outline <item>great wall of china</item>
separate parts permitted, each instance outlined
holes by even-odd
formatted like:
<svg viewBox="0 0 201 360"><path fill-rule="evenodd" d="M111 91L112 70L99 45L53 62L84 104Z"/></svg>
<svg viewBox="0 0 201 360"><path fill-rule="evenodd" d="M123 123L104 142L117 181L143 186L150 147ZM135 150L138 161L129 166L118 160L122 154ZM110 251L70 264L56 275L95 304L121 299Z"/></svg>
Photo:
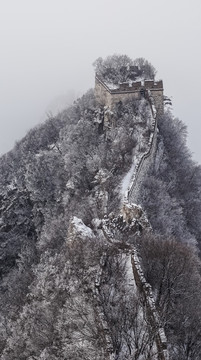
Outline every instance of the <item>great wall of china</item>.
<svg viewBox="0 0 201 360"><path fill-rule="evenodd" d="M139 205L140 197L139 197L142 181L154 159L157 143L157 119L159 115L163 114L163 94L162 81L159 84L149 81L149 88L145 88L146 82L143 85L139 82L131 87L125 84L116 89L111 90L96 77L96 85L95 92L98 102L111 110L116 101L122 101L133 98L139 99L143 96L149 103L152 116L152 122L150 136L148 142L148 150L139 157L132 174L130 182L125 192L122 207L118 216L113 218L109 217L105 215L101 222L101 228L103 237L106 241L107 247L114 246L128 259L129 272L133 274L133 280L136 289L133 288L133 292L137 290L143 305L143 312L151 330L153 341L156 351L150 355L153 360L169 360L169 354L167 348L167 341L164 330L161 324L160 317L157 311L151 286L146 280L144 276L138 251L134 245L127 244L123 250L121 241L116 238L113 230L117 229L122 233L126 234L129 229L133 234L137 231L135 227L137 222L141 223L142 228L146 231L151 231L151 227L143 211ZM107 251L102 254L100 261L99 268L96 274L92 287L94 299L96 304L96 313L101 327L105 345L103 351L105 360L114 360L118 359L118 355L114 353L110 329L107 323L103 308L102 307L100 293L101 295L102 278L104 275L104 269L107 263ZM131 91L127 92L128 88Z"/></svg>
<svg viewBox="0 0 201 360"><path fill-rule="evenodd" d="M155 154L157 142L157 116L163 114L163 86L162 81L155 83L152 81L145 81L142 88L142 82L133 83L131 87L127 84L120 84L119 89L111 89L96 76L96 82L95 91L98 101L111 108L116 101L123 101L134 97L139 99L142 95L146 98L150 105L152 116L152 127L148 145L149 149L139 158L132 175L130 183L125 193L124 200L123 211L124 221L126 222L128 215L125 210L127 207L127 211L136 212L136 205L131 205L134 203L138 203L139 199L138 197L143 177L152 163ZM145 280L136 247L133 247L130 252L130 259L135 282L139 292L145 301L146 307L145 311L153 332L155 335L155 341L157 349L157 360L168 360L169 356L167 348L167 341L164 330L160 323L160 318L157 311L151 287ZM109 334L109 330L105 321L102 320L104 328L109 360L115 359L112 349L112 343ZM102 226L103 232L105 237L110 243L114 241L113 236L110 231L110 226L103 219ZM101 279L103 264L100 264L100 271L96 280L96 297L98 298L99 291L101 284Z"/></svg>

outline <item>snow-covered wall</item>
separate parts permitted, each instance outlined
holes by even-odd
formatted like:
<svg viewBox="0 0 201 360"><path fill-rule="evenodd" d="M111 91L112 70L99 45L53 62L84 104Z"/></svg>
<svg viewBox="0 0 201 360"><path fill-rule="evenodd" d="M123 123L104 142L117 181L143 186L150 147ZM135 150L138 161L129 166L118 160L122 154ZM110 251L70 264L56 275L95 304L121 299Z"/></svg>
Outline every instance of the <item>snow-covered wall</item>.
<svg viewBox="0 0 201 360"><path fill-rule="evenodd" d="M154 160L157 143L157 116L163 113L163 95L162 82L157 84L152 81L147 83L146 97L149 102L152 115L152 121L151 132L148 145L148 150L140 157L133 164L123 183L123 189L125 192L122 212L126 220L129 220L129 215L136 217L140 216L140 207L132 207L132 203L140 203L140 191L143 180L147 172ZM146 311L148 320L155 334L155 339L157 350L157 355L159 360L168 360L169 356L167 348L167 341L164 330L160 323L160 318L156 309L151 287L147 282L143 274L143 273L136 249L134 248L131 254L131 263L135 282L144 300L145 311ZM102 83L97 77L96 82L95 92L97 100L103 105L110 107L117 101L123 101L131 96L139 99L141 95L140 90L142 87L130 89L129 90L128 85L123 84L117 89L110 89L107 84ZM113 241L113 236L108 227L104 225L104 220L102 226L103 233L107 240L112 243ZM129 210L129 214L125 211ZM108 220L110 225L112 223ZM155 86L154 92L152 91Z"/></svg>
<svg viewBox="0 0 201 360"><path fill-rule="evenodd" d="M152 328L153 333L155 333L155 339L157 348L158 358L160 360L169 360L169 356L167 348L167 339L163 328L160 322L160 318L156 309L155 302L153 297L152 290L151 286L147 282L144 276L136 249L134 249L131 256L131 260L133 271L134 276L136 284L140 292L143 296L146 305L145 305L148 318Z"/></svg>
<svg viewBox="0 0 201 360"><path fill-rule="evenodd" d="M153 118L152 123L152 129L151 134L149 140L149 148L147 152L141 156L136 164L131 168L133 172L131 177L129 173L129 179L130 181L124 197L125 202L123 206L123 213L128 219L129 214L126 214L126 209L129 210L131 216L133 210L132 206L134 206L134 211L136 207L131 203L140 203L140 191L143 180L149 168L154 160L156 150L157 142L157 117L158 113L155 108L155 104L150 92L149 95L149 101L152 113ZM149 321L153 330L155 333L155 339L157 348L158 358L160 360L169 360L169 354L167 348L167 341L164 330L160 323L160 318L156 309L155 303L152 292L151 286L147 282L144 276L141 266L140 261L137 254L137 250L134 248L131 256L131 260L135 281L138 288L144 298L146 310L149 318Z"/></svg>
<svg viewBox="0 0 201 360"><path fill-rule="evenodd" d="M152 115L152 123L151 132L148 145L148 151L139 158L135 164L130 172L132 172L132 176L128 177L129 183L125 192L125 196L124 200L130 203L132 202L139 203L140 201L139 195L142 182L147 172L153 161L155 154L157 138L157 116L163 114L163 82L161 81L156 82L152 81L147 81L145 80L143 84L140 82L133 82L132 84L128 84L128 83L116 85L111 88L111 84L108 84L104 82L96 76L95 81L95 95L98 102L103 105L110 108L118 101L124 101L130 98L141 98L142 92L143 91L145 96L149 103ZM107 119L107 116L104 118Z"/></svg>
<svg viewBox="0 0 201 360"><path fill-rule="evenodd" d="M144 155L139 162L136 171L136 175L134 179L131 187L128 194L128 201L131 202L140 203L140 192L141 186L146 175L150 167L153 163L156 149L157 131L157 127L156 130L153 134L153 138L151 146L149 152Z"/></svg>
<svg viewBox="0 0 201 360"><path fill-rule="evenodd" d="M154 106L151 102L152 100L150 97L150 103L152 111L152 115L153 115L151 132L149 140L149 147L148 151L141 156L138 160L138 161L135 165L132 176L130 182L130 183L125 193L125 199L124 197L125 202L133 203L140 203L140 191L143 180L148 170L152 164L154 160L156 150L157 142L157 118Z"/></svg>

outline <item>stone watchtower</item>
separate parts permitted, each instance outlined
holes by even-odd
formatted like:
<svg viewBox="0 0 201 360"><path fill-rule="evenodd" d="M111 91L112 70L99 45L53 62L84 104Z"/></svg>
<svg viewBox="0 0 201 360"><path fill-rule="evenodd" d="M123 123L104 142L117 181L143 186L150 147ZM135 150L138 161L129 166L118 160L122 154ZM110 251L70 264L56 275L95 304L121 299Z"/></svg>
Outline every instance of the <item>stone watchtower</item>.
<svg viewBox="0 0 201 360"><path fill-rule="evenodd" d="M121 83L116 85L107 83L102 80L96 74L95 81L95 93L96 99L100 104L108 107L111 109L114 104L120 101L124 102L129 99L140 99L143 97L147 99L147 100L151 102L152 106L154 105L156 110L156 115L161 115L164 113L163 90L163 84L162 80L158 81L151 80L137 81L132 81Z"/></svg>

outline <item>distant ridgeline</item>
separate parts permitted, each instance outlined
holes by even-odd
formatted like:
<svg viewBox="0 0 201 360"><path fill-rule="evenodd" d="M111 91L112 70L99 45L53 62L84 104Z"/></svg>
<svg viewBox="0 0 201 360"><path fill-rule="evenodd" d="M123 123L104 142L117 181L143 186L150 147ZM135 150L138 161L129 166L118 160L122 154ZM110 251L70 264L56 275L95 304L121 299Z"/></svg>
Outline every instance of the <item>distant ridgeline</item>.
<svg viewBox="0 0 201 360"><path fill-rule="evenodd" d="M156 109L157 115L162 115L164 112L163 80L158 81L150 80L133 81L129 80L129 81L117 84L110 83L101 79L97 73L95 79L95 95L98 102L102 105L106 106L110 108L116 103L120 101L124 102L125 101L133 98L138 99L144 98L148 100L152 99Z"/></svg>

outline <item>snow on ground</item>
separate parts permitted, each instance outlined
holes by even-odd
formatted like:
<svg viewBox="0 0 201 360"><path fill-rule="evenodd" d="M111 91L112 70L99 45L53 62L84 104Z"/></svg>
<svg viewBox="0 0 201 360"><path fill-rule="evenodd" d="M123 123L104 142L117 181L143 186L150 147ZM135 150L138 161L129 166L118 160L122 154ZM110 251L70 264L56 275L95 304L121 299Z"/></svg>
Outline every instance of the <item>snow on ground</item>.
<svg viewBox="0 0 201 360"><path fill-rule="evenodd" d="M131 261L131 257L129 253L127 256L126 254L126 283L130 290L134 291L135 293L136 289L136 285L133 272Z"/></svg>
<svg viewBox="0 0 201 360"><path fill-rule="evenodd" d="M84 224L83 221L75 216L74 216L71 222L71 223L76 231L76 233L82 235L83 237L87 237L91 238L93 237L93 233L91 229Z"/></svg>
<svg viewBox="0 0 201 360"><path fill-rule="evenodd" d="M110 82L104 81L104 82L109 89L111 90L115 90L119 89L119 84L115 84Z"/></svg>
<svg viewBox="0 0 201 360"><path fill-rule="evenodd" d="M147 127L152 131L148 140L146 136L144 136L144 129L141 129L140 127L135 130L135 135L138 140L138 143L135 149L135 154L133 158L133 162L131 167L130 169L124 177L121 183L120 192L122 196L122 198L127 199L128 195L128 192L131 187L133 182L134 182L136 176L136 172L140 169L138 169L140 162L145 154L148 153L151 147L155 129L155 120L152 115L151 108L149 108L149 111L147 117ZM141 108L143 113L145 99L140 101L140 103L138 120L141 121Z"/></svg>
<svg viewBox="0 0 201 360"><path fill-rule="evenodd" d="M133 163L130 169L126 175L124 177L121 184L121 188L120 192L124 197L125 193L127 190L130 184L134 170L136 165L136 161L133 161Z"/></svg>

